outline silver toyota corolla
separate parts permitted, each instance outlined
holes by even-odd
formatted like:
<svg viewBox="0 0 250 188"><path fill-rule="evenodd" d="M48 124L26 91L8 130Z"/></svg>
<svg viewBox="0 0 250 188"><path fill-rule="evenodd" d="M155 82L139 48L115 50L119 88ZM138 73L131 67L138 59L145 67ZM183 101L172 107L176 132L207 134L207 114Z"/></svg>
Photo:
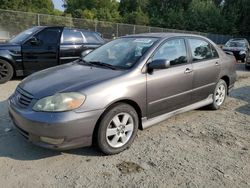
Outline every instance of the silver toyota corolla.
<svg viewBox="0 0 250 188"><path fill-rule="evenodd" d="M53 149L71 149L95 144L103 152L107 154L116 154L128 148L134 140L138 129L143 129L167 119L173 115L205 106L217 110L224 103L226 96L232 88L236 79L235 60L233 56L227 55L210 40L201 36L181 34L159 33L150 33L123 37L112 41L95 50L74 62L38 72L28 77L20 83L16 90L9 100L9 112L14 124L23 136L33 143L40 146Z"/></svg>

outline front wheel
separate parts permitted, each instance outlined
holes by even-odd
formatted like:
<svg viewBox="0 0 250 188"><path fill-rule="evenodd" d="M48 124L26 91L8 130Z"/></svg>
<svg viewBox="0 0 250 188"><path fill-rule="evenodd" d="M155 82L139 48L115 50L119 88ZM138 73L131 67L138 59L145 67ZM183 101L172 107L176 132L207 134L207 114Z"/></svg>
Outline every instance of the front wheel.
<svg viewBox="0 0 250 188"><path fill-rule="evenodd" d="M139 122L137 113L133 107L129 105L121 103L119 103L115 105L104 114L98 126L99 126L97 130L96 141L97 145L102 152L109 155L112 154L117 154L130 147L130 146L133 142L136 136L138 129Z"/></svg>
<svg viewBox="0 0 250 188"><path fill-rule="evenodd" d="M215 88L215 90L213 96L213 102L210 106L209 105L210 109L217 110L224 104L227 94L227 85L225 81L221 79L217 84Z"/></svg>
<svg viewBox="0 0 250 188"><path fill-rule="evenodd" d="M7 62L7 61L0 59L0 84L6 83L8 81L13 77L13 69L12 65Z"/></svg>

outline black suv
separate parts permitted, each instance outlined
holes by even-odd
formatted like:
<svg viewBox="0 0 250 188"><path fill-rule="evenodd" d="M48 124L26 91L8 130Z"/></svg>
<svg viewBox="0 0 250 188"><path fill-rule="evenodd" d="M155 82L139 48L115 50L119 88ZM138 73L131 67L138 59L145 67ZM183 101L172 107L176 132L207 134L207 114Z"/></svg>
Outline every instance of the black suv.
<svg viewBox="0 0 250 188"><path fill-rule="evenodd" d="M246 62L248 62L250 57L250 46L247 40L248 39L240 38L233 38L235 39L230 39L225 45L223 48L223 49L225 52L229 52L233 53L236 59L239 60L240 60L245 63Z"/></svg>
<svg viewBox="0 0 250 188"><path fill-rule="evenodd" d="M82 52L89 49L94 49L105 43L100 34L92 31L76 29L71 29L63 27L56 27L38 26L29 29L19 34L5 43L0 45L0 83L4 83L10 80L14 76L25 76L37 71L41 70L58 65L70 62L74 60L78 59Z"/></svg>

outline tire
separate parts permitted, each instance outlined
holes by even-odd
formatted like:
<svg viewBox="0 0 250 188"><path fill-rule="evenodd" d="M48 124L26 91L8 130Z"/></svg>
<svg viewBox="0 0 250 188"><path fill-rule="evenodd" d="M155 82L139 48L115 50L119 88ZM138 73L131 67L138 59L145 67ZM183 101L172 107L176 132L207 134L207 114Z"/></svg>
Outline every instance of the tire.
<svg viewBox="0 0 250 188"><path fill-rule="evenodd" d="M227 90L228 90L226 82L224 80L220 79L215 88L215 90L213 96L213 102L210 106L209 104L209 108L213 110L217 110L224 104L227 94Z"/></svg>
<svg viewBox="0 0 250 188"><path fill-rule="evenodd" d="M98 125L97 133L95 136L95 141L100 151L101 151L105 154L110 155L119 153L129 148L133 142L136 136L138 129L139 122L138 115L134 108L128 104L122 103L117 103L104 113Z"/></svg>
<svg viewBox="0 0 250 188"><path fill-rule="evenodd" d="M245 69L250 70L250 65L245 64Z"/></svg>
<svg viewBox="0 0 250 188"><path fill-rule="evenodd" d="M4 60L1 60L0 58L0 84L6 83L7 82L12 79L14 71L13 72L13 68L11 64Z"/></svg>
<svg viewBox="0 0 250 188"><path fill-rule="evenodd" d="M242 61L240 62L245 63L247 59L247 58L246 57L240 60Z"/></svg>

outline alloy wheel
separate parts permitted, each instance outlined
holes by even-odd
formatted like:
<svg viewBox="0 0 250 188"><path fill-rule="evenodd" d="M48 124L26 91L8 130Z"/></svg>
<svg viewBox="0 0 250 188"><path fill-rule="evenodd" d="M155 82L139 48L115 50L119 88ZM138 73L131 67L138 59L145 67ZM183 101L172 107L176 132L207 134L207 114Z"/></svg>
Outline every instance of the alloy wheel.
<svg viewBox="0 0 250 188"><path fill-rule="evenodd" d="M108 126L106 132L106 139L109 145L114 148L118 148L124 146L130 139L133 133L134 129L134 121L131 115L127 113L119 113L113 117Z"/></svg>
<svg viewBox="0 0 250 188"><path fill-rule="evenodd" d="M222 84L220 85L219 86L216 92L215 97L215 101L218 106L219 106L224 102L226 95L226 89L224 85Z"/></svg>
<svg viewBox="0 0 250 188"><path fill-rule="evenodd" d="M7 65L3 62L0 62L0 80L6 78L8 75L8 69Z"/></svg>

